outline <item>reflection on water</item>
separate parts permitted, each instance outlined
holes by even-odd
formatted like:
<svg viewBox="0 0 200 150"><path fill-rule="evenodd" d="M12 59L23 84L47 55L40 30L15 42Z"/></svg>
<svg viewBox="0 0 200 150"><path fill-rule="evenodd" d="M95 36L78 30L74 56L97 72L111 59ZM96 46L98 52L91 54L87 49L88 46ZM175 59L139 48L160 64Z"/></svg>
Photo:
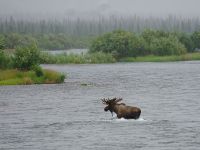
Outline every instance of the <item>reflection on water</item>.
<svg viewBox="0 0 200 150"><path fill-rule="evenodd" d="M77 150L87 149L96 150L114 149L118 150L125 149L159 150L170 149L192 150L199 149L200 141L200 103L199 99L200 95L200 61L194 62L158 63L125 63L93 65L43 65L43 67L53 69L67 74L68 78L64 84L55 85L5 86L0 86L0 149L5 150L15 149L18 150L32 150L39 149L44 150L49 149L68 150L72 149ZM140 120L128 120L112 118L111 114L103 111L104 105L101 103L100 98L113 96L123 97L125 104L139 106L142 110L142 114Z"/></svg>

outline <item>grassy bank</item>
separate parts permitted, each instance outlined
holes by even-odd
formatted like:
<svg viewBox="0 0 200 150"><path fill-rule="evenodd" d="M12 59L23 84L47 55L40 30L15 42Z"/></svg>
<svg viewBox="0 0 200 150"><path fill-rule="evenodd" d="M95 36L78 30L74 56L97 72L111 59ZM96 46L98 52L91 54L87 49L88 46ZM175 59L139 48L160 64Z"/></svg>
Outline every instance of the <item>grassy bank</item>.
<svg viewBox="0 0 200 150"><path fill-rule="evenodd" d="M128 57L120 59L120 62L165 62L180 61L187 61L196 60L200 60L200 53L188 53L183 55L177 56L178 55L166 56L156 56L152 55L139 57Z"/></svg>
<svg viewBox="0 0 200 150"><path fill-rule="evenodd" d="M34 71L21 71L14 69L10 69L8 70L0 70L0 85L22 85L39 84L49 84L60 83L64 82L65 76L55 71L50 70L46 69L44 69L43 68L42 73L38 73Z"/></svg>

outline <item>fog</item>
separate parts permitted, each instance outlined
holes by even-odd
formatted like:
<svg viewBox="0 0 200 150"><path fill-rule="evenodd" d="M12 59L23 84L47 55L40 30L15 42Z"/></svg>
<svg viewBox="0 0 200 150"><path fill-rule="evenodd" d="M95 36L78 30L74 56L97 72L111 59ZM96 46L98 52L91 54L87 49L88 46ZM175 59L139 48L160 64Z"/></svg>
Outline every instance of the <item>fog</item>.
<svg viewBox="0 0 200 150"><path fill-rule="evenodd" d="M200 0L0 0L0 16L13 15L38 15L39 14L45 16L84 16L109 15L107 14L124 15L129 15L150 16L163 16L174 15L190 17L199 17L200 13L200 9L199 8L200 4Z"/></svg>

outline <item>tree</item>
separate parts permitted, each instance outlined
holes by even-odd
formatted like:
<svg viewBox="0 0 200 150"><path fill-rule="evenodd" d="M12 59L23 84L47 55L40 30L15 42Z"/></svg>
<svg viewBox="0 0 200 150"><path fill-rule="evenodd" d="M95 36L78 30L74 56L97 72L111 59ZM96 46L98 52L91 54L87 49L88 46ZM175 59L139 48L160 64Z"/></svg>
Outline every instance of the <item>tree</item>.
<svg viewBox="0 0 200 150"><path fill-rule="evenodd" d="M150 47L149 45L152 54L157 55L163 56L166 55L180 55L186 53L186 49L184 45L183 44L179 42L178 38L174 36L168 36L170 37L166 37L154 38L150 44Z"/></svg>
<svg viewBox="0 0 200 150"><path fill-rule="evenodd" d="M4 49L5 47L5 41L4 37L0 35L0 50Z"/></svg>
<svg viewBox="0 0 200 150"><path fill-rule="evenodd" d="M183 42L185 40L183 36L179 39L177 34L168 32L152 30L144 30L141 35L141 36L146 42L145 51L150 54L159 55L163 55L161 56L168 55L178 55L186 53L186 49L184 44L187 42L181 44L180 40L181 38ZM189 46L188 44L187 46Z"/></svg>
<svg viewBox="0 0 200 150"><path fill-rule="evenodd" d="M184 45L188 52L194 52L194 42L192 40L191 36L184 33L181 33L177 35L178 38L180 42Z"/></svg>
<svg viewBox="0 0 200 150"><path fill-rule="evenodd" d="M196 31L192 34L191 38L194 44L194 48L196 48L200 49L200 31Z"/></svg>
<svg viewBox="0 0 200 150"><path fill-rule="evenodd" d="M139 43L137 38L133 33L125 31L119 30L108 33L104 34L105 35L100 36L93 41L90 48L90 52L103 51L101 52L108 53L112 53L116 56L121 57L132 56L136 56L137 54L136 49L137 51L138 43Z"/></svg>
<svg viewBox="0 0 200 150"><path fill-rule="evenodd" d="M40 52L38 49L36 44L31 44L31 45L24 47L18 47L16 50L14 58L14 66L18 68L18 69L25 70L29 70L32 68L30 67L37 66L39 64L39 60Z"/></svg>
<svg viewBox="0 0 200 150"><path fill-rule="evenodd" d="M5 46L4 41L4 39L1 35L0 38L0 69L5 69L9 67L11 63L11 59L3 50Z"/></svg>

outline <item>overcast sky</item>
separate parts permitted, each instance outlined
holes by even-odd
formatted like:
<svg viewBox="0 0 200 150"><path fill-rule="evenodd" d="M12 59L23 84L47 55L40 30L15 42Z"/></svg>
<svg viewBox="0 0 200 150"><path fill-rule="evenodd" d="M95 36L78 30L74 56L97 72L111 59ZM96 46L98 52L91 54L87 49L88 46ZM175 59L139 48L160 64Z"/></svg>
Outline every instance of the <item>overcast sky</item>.
<svg viewBox="0 0 200 150"><path fill-rule="evenodd" d="M121 14L125 15L126 14L131 15L135 14L137 15L152 16L156 15L157 16L162 16L171 14L174 15L178 15L190 17L196 16L200 17L200 0L0 0L0 16L8 14L18 14L22 13L29 14L39 14L37 13L46 14L83 14L83 13L87 14L91 14L95 15L96 14L107 15L108 13L115 14Z"/></svg>

